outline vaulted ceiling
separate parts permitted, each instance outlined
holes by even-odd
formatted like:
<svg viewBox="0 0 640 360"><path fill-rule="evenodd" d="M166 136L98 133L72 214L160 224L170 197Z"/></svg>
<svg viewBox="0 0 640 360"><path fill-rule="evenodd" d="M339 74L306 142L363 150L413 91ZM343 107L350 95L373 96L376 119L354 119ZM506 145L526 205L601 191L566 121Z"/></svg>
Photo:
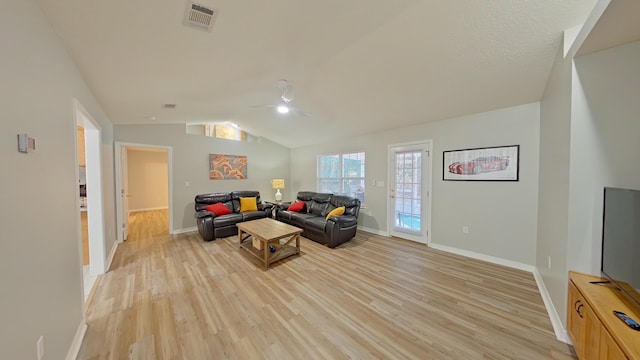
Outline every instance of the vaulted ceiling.
<svg viewBox="0 0 640 360"><path fill-rule="evenodd" d="M201 0L202 4L218 10L211 33L183 26L187 2L183 0L39 0L47 16L113 124L188 123L232 121L250 133L292 147L321 142L340 136L350 136L447 118L540 100L556 54L561 45L563 30L582 24L596 0L384 0L319 0ZM279 99L278 79L287 79L295 91L294 105L313 116L279 115L271 108L255 108L251 105L275 104ZM161 109L163 103L177 104L176 109Z"/></svg>

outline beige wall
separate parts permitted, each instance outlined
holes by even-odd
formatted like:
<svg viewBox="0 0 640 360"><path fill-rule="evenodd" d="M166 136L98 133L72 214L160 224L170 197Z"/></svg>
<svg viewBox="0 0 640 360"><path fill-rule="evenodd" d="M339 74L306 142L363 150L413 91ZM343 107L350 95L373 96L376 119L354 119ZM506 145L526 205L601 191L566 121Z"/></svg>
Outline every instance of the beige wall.
<svg viewBox="0 0 640 360"><path fill-rule="evenodd" d="M135 211L165 209L168 207L168 151L156 151L127 149L127 159L128 191L130 196L129 203L129 211Z"/></svg>
<svg viewBox="0 0 640 360"><path fill-rule="evenodd" d="M75 176L77 171L73 98L77 98L102 128L102 150L107 252L115 240L113 173L112 126L38 6L34 0L2 0L0 4L0 47L2 51L0 66L0 162L2 170L0 193L0 232L0 283L2 287L0 304L0 359L36 359L36 342L40 336L44 336L46 359L64 359L82 319L82 287L81 252L79 234L78 188ZM17 133L27 133L36 140L36 151L27 154L17 153L16 137Z"/></svg>
<svg viewBox="0 0 640 360"><path fill-rule="evenodd" d="M196 226L194 214L194 197L198 194L239 190L259 190L264 200L272 199L275 192L271 187L271 180L275 178L284 178L289 185L290 152L288 148L264 139L259 142L244 142L187 134L185 125L170 124L162 125L114 125L114 136L116 141L139 144L167 146L172 148L173 214L173 230L191 229ZM248 178L244 180L209 180L208 154L219 153L248 156Z"/></svg>
<svg viewBox="0 0 640 360"><path fill-rule="evenodd" d="M316 190L316 157L320 155L364 151L366 155L366 206L371 215L361 212L358 223L363 227L383 232L387 232L387 188L370 186L374 180L384 180L386 185L388 145L429 139L433 140L432 207L432 242L438 244L530 265L535 264L537 201L539 129L539 103L532 103L488 112L345 139L337 139L333 142L295 149L291 150L291 185L284 196L294 196L298 190ZM520 182L462 182L442 180L442 151L468 148L520 144ZM461 228L466 225L470 230L469 234L463 234Z"/></svg>

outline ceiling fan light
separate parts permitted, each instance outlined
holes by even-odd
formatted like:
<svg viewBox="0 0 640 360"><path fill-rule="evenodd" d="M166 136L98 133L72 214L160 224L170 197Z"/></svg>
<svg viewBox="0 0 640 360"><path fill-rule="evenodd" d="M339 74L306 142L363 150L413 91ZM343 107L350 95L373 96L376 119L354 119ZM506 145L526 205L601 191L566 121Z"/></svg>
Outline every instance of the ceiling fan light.
<svg viewBox="0 0 640 360"><path fill-rule="evenodd" d="M290 110L288 106L284 104L279 104L276 109L277 109L278 112L282 114L287 114Z"/></svg>

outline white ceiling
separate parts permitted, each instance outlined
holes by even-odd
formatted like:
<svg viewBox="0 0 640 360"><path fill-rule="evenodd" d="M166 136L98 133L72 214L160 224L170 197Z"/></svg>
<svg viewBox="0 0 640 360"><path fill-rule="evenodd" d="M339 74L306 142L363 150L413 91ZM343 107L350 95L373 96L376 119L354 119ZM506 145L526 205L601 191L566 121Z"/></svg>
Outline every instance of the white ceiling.
<svg viewBox="0 0 640 360"><path fill-rule="evenodd" d="M186 3L182 0L39 0L52 24L113 124L198 123L209 121L233 121L248 132L290 147L322 142L340 136L351 136L537 101L541 98L556 52L561 47L562 31L583 23L596 0L385 0L324 0L203 0L199 2L219 10L212 33L182 26ZM310 117L283 116L268 108L250 108L251 104L274 104L279 98L277 79L288 79L295 91L294 105L314 115ZM176 103L177 109L161 109L162 103Z"/></svg>

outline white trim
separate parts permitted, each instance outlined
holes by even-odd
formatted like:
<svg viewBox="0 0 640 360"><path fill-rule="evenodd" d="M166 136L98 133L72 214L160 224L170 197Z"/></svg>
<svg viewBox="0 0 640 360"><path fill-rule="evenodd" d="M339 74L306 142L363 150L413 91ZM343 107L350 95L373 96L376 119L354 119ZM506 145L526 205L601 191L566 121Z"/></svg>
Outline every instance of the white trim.
<svg viewBox="0 0 640 360"><path fill-rule="evenodd" d="M84 127L84 131L86 164L87 188L87 198L88 202L87 207L88 239L90 266L90 274L96 276L105 272L106 244L104 210L103 173L102 150L102 130L100 125L83 106L78 99L73 98L73 110L75 125ZM75 140L76 149L78 146L78 140L76 135ZM76 191L76 195L79 204L79 193ZM78 155L76 155L76 164L78 164ZM82 242L81 234L78 242Z"/></svg>
<svg viewBox="0 0 640 360"><path fill-rule="evenodd" d="M106 271L108 271L112 268L111 267L118 245L120 244L116 241L114 241L114 242L106 262Z"/></svg>
<svg viewBox="0 0 640 360"><path fill-rule="evenodd" d="M173 227L173 159L173 148L170 146L154 145L124 142L114 141L114 159L115 175L116 197L116 216L117 242L120 243L124 242L122 231L122 217L123 207L120 188L122 189L121 159L120 154L124 147L130 147L160 149L167 151L168 171L168 216L169 234L175 234Z"/></svg>
<svg viewBox="0 0 640 360"><path fill-rule="evenodd" d="M461 249L456 248L444 245L432 243L430 247L439 250L460 255L467 257L476 259L521 270L533 273L535 267L531 265L514 261L483 254Z"/></svg>
<svg viewBox="0 0 640 360"><path fill-rule="evenodd" d="M564 327L562 321L559 316L554 306L550 295L547 290L542 277L537 268L534 268L533 274L537 284L552 325L557 339L567 344L571 344L571 342L567 331Z"/></svg>
<svg viewBox="0 0 640 360"><path fill-rule="evenodd" d="M171 232L169 233L174 235L176 234L180 234L192 232L197 231L197 226L192 227L179 229L175 229Z"/></svg>
<svg viewBox="0 0 640 360"><path fill-rule="evenodd" d="M83 318L77 329L76 333L74 337L65 359L68 360L76 360L80 350L81 345L87 330L87 325L84 318Z"/></svg>
<svg viewBox="0 0 640 360"><path fill-rule="evenodd" d="M569 36L573 39L564 42L564 58L570 57L573 58L580 49L584 42L600 19L611 2L611 0L597 0L597 1L587 18L578 31L575 29L571 29L568 33L577 32L574 34L569 34L565 31L564 37ZM570 44L570 47L566 46Z"/></svg>
<svg viewBox="0 0 640 360"><path fill-rule="evenodd" d="M357 227L358 231L359 230L382 236L389 236L388 232L380 230L370 228L359 225Z"/></svg>
<svg viewBox="0 0 640 360"><path fill-rule="evenodd" d="M163 206L159 207L155 207L138 209L129 210L129 213L139 212L146 211L161 210L168 209L168 206Z"/></svg>

